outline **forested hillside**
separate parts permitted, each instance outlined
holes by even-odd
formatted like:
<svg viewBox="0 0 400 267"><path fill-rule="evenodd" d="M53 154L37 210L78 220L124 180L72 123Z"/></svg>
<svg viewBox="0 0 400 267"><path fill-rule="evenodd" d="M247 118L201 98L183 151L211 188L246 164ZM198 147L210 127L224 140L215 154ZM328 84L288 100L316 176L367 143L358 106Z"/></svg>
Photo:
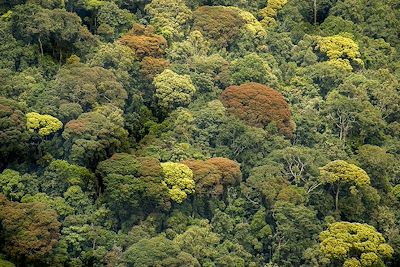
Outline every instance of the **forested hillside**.
<svg viewBox="0 0 400 267"><path fill-rule="evenodd" d="M395 0L0 0L0 267L220 267L400 267L400 1Z"/></svg>

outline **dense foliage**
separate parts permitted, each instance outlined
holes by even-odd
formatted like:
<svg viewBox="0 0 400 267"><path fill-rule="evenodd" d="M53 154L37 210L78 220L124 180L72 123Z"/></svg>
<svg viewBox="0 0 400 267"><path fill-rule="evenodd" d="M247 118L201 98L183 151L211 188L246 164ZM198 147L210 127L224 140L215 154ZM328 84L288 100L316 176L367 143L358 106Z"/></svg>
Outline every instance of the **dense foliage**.
<svg viewBox="0 0 400 267"><path fill-rule="evenodd" d="M11 267L172 267L177 266L236 267L357 267L400 266L400 3L394 0L40 0L0 0L0 266Z"/></svg>

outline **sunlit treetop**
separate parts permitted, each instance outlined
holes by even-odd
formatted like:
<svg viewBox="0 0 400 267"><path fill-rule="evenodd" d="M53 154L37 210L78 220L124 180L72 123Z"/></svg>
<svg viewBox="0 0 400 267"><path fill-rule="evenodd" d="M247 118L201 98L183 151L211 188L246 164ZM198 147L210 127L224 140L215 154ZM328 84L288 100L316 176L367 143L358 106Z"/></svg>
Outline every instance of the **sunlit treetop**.
<svg viewBox="0 0 400 267"><path fill-rule="evenodd" d="M56 118L50 115L42 115L38 113L34 112L33 112L26 114L27 120L27 129L32 132L37 132L40 136L44 137L56 132L61 129L63 125L61 121L60 121Z"/></svg>
<svg viewBox="0 0 400 267"><path fill-rule="evenodd" d="M285 6L287 2L287 0L268 0L267 3L268 1L267 7L264 8L259 11L259 16L263 17L262 18L261 22L264 26L269 27L275 26L276 24L276 18L279 10L283 8L284 4Z"/></svg>
<svg viewBox="0 0 400 267"><path fill-rule="evenodd" d="M339 35L333 35L335 36L319 37L317 39L317 48L328 57L329 60L328 63L342 68L350 71L353 70L353 65L358 67L363 66L363 62L359 51L359 47L357 43L353 40L351 38Z"/></svg>
<svg viewBox="0 0 400 267"><path fill-rule="evenodd" d="M184 33L184 27L192 17L192 11L186 6L185 1L181 0L152 0L147 6L146 4L145 10L150 14L151 18L151 22L163 36L169 39L175 36L181 37Z"/></svg>
<svg viewBox="0 0 400 267"><path fill-rule="evenodd" d="M353 183L358 186L369 185L370 183L370 179L368 175L364 170L357 166L353 164L348 163L342 160L337 160L329 163L320 169L320 175L323 180L328 183L338 183L336 182L343 183L341 182Z"/></svg>
<svg viewBox="0 0 400 267"><path fill-rule="evenodd" d="M179 163L168 162L166 163L160 163L165 177L163 181L168 188L171 199L178 203L182 203L186 199L188 195L194 193L195 189L195 183L193 179L193 171L187 166L183 164Z"/></svg>
<svg viewBox="0 0 400 267"><path fill-rule="evenodd" d="M180 75L171 70L167 69L161 73L154 78L153 83L156 89L155 96L157 98L159 106L166 111L169 111L181 106L185 106L189 104L196 90L189 75Z"/></svg>
<svg viewBox="0 0 400 267"><path fill-rule="evenodd" d="M384 266L384 260L391 258L394 251L392 247L386 243L384 238L381 233L377 232L375 228L367 224L344 222L337 222L330 225L326 231L321 232L319 236L320 242L320 249L322 253L332 260L337 260L343 263L343 266L350 267L367 266Z"/></svg>

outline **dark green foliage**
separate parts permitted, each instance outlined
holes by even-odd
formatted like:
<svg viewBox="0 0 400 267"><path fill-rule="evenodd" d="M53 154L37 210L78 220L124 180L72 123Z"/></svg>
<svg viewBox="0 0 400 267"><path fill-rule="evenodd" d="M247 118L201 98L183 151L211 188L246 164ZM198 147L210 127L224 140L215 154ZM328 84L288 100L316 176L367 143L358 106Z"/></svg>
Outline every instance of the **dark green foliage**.
<svg viewBox="0 0 400 267"><path fill-rule="evenodd" d="M77 120L72 120L65 125L65 129L63 133L63 138L65 139L66 151L66 155L70 160L79 164L85 164L91 167L95 166L100 161L105 159L118 150L123 148L126 143L126 139L128 135L127 131L123 127L122 111L117 108L112 106L105 106L101 109L80 115Z"/></svg>
<svg viewBox="0 0 400 267"><path fill-rule="evenodd" d="M127 94L121 83L120 84L112 72L101 67L89 67L79 64L68 66L67 68L60 70L55 79L55 88L57 96L65 103L78 103L85 112L92 110L97 105L106 104L111 103L116 106L122 108L127 97Z"/></svg>
<svg viewBox="0 0 400 267"><path fill-rule="evenodd" d="M17 6L13 12L11 18L11 25L14 37L18 40L22 40L25 44L30 44L35 43L38 47L39 53L43 56L45 52L60 60L64 59L77 50L88 52L85 47L89 47L94 45L96 40L81 23L80 19L76 14L60 9L48 10L32 4Z"/></svg>
<svg viewBox="0 0 400 267"><path fill-rule="evenodd" d="M106 2L108 3L103 4L98 11L97 18L97 22L99 26L97 28L97 33L107 40L112 40L117 37L126 32L130 29L133 24L134 20L134 15L129 12L130 11L120 9L115 3L111 2Z"/></svg>
<svg viewBox="0 0 400 267"><path fill-rule="evenodd" d="M150 239L143 239L127 249L127 250L124 254L125 262L127 262L127 266L150 266L154 265L161 266L200 266L196 259L191 255L181 251L178 245L172 241L161 235Z"/></svg>
<svg viewBox="0 0 400 267"><path fill-rule="evenodd" d="M285 202L278 202L274 209L274 218L277 224L274 246L273 260L281 266L296 266L300 264L304 251L313 244L316 237L322 229L316 217L315 211L302 205L296 206L293 204ZM281 240L287 241L279 247Z"/></svg>
<svg viewBox="0 0 400 267"><path fill-rule="evenodd" d="M163 175L160 162L156 159L145 157L136 157L129 154L120 153L114 155L109 159L99 163L97 167L97 173L100 177L104 193L104 199L106 203L116 214L121 224L125 224L125 220L130 216L134 215L139 217L147 214L154 210L167 209L169 205L166 185L162 184Z"/></svg>
<svg viewBox="0 0 400 267"><path fill-rule="evenodd" d="M50 196L62 196L63 194L70 186L77 185L84 189L85 191L89 191L94 190L94 177L92 173L87 169L83 167L75 165L69 164L68 162L60 160L55 160L45 169L43 175L39 178L41 190Z"/></svg>
<svg viewBox="0 0 400 267"><path fill-rule="evenodd" d="M0 97L0 137L1 141L0 146L0 168L3 167L2 165L12 161L18 158L18 153L20 157L22 152L22 155L26 149L27 142L29 138L29 134L26 129L26 118L24 113L25 109L22 105L15 101L6 98Z"/></svg>

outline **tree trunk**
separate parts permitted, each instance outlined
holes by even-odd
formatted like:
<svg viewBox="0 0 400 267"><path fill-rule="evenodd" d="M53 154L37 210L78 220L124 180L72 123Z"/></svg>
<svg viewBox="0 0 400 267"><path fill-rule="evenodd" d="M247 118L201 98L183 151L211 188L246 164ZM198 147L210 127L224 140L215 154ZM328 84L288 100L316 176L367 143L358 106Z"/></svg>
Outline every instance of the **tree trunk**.
<svg viewBox="0 0 400 267"><path fill-rule="evenodd" d="M40 37L39 36L38 40L41 53L42 58L44 54L43 47Z"/></svg>
<svg viewBox="0 0 400 267"><path fill-rule="evenodd" d="M335 199L335 210L338 214L339 210L339 206L338 208L339 202L338 204L339 200L339 194L340 190L340 186L338 183L337 188Z"/></svg>
<svg viewBox="0 0 400 267"><path fill-rule="evenodd" d="M314 25L316 25L317 21L317 0L313 0L313 6L314 20Z"/></svg>

